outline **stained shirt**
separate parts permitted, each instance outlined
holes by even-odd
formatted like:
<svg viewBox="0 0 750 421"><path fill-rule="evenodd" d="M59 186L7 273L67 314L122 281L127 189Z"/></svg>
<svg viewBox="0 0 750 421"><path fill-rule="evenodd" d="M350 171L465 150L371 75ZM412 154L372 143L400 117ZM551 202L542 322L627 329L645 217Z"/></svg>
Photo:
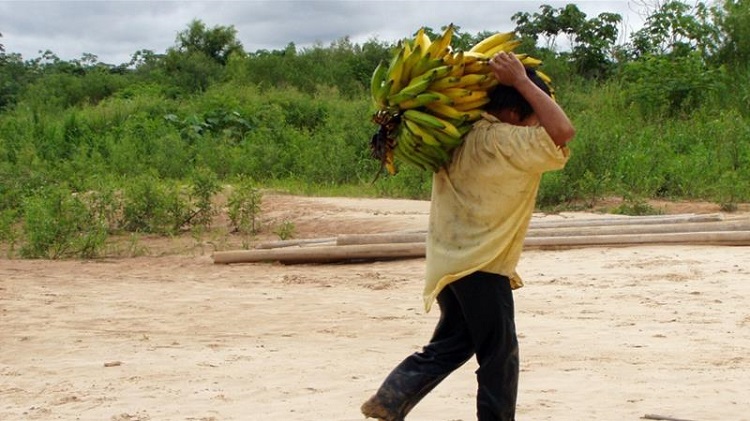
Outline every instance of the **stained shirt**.
<svg viewBox="0 0 750 421"><path fill-rule="evenodd" d="M455 150L451 163L433 175L433 184L426 249L426 279L423 299L428 312L437 296L446 285L476 271L483 271L508 276L513 290L524 285L516 270L534 208L542 173L563 168L570 156L567 147L558 148L542 126L517 126L502 122L486 112L466 136L462 145Z"/></svg>

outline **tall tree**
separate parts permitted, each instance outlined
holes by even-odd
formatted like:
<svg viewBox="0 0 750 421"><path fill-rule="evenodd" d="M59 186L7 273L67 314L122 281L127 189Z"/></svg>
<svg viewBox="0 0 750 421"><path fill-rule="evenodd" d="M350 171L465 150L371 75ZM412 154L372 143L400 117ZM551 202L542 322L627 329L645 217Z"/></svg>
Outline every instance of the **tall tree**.
<svg viewBox="0 0 750 421"><path fill-rule="evenodd" d="M721 62L731 64L733 67L738 66L747 67L750 60L750 0L724 0L723 6L723 10L719 12L718 24L722 32L723 40L719 53L719 58Z"/></svg>
<svg viewBox="0 0 750 421"><path fill-rule="evenodd" d="M557 40L560 35L567 37L569 52L561 52L560 55L569 57L571 63L579 74L590 77L599 77L605 75L612 65L614 48L619 34L618 26L623 19L619 14L611 13L602 13L591 19L574 4L570 4L557 9L547 5L540 6L541 11L533 14L526 12L515 13L511 18L516 25L515 31L523 38L532 39L536 43L541 36L545 41L545 50L558 51Z"/></svg>
<svg viewBox="0 0 750 421"><path fill-rule="evenodd" d="M176 50L183 53L192 54L197 52L202 53L213 60L222 65L226 65L231 54L235 52L243 53L244 51L242 44L237 38L237 32L234 26L216 26L209 29L201 20L193 20L184 31L178 33L176 40Z"/></svg>
<svg viewBox="0 0 750 421"><path fill-rule="evenodd" d="M691 5L678 0L672 0L661 4L648 15L642 28L635 32L631 37L633 52L634 56L662 55L685 56L697 51L701 53L703 57L708 57L717 51L719 43L719 31L714 21L715 11L702 2Z"/></svg>

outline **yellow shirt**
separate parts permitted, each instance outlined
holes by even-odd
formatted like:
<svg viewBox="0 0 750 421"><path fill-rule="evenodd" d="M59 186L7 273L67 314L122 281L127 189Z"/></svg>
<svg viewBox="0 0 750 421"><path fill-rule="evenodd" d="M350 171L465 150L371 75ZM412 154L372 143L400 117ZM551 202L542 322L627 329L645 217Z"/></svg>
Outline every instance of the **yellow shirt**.
<svg viewBox="0 0 750 421"><path fill-rule="evenodd" d="M525 237L535 205L539 183L544 172L563 168L569 157L569 149L557 147L542 126L521 127L501 122L486 112L468 134L460 147L456 149L450 164L434 174L426 251L426 282L423 296L426 310L429 311L438 294L448 284L476 271L483 271L508 276L514 289L524 285L516 270Z"/></svg>

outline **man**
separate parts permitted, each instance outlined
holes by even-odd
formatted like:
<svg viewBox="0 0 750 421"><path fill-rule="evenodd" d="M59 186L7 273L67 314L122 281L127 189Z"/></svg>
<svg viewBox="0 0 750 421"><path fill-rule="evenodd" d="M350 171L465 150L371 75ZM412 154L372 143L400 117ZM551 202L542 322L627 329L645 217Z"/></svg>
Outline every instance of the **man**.
<svg viewBox="0 0 750 421"><path fill-rule="evenodd" d="M361 410L366 417L386 421L403 421L409 411L443 379L473 356L477 358L477 416L479 421L514 421L519 374L518 342L515 328L512 290L523 285L516 271L523 243L534 208L540 179L544 172L563 168L569 155L566 145L574 136L575 130L565 113L551 97L549 89L533 70L526 69L513 53L501 53L492 58L490 65L500 84L490 94L491 100L482 119L476 123L454 155L451 163L434 175L426 257L425 307L428 312L434 300L438 301L441 315L429 344L405 359L389 374L375 395L362 405Z"/></svg>

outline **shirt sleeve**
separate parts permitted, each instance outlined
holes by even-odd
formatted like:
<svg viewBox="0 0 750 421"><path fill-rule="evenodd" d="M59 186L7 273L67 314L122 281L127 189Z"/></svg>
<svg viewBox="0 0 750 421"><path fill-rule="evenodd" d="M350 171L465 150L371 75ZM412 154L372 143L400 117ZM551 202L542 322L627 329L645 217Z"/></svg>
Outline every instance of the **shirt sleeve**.
<svg viewBox="0 0 750 421"><path fill-rule="evenodd" d="M540 126L517 126L505 123L496 123L489 126L485 141L490 143L484 146L486 151L495 158L503 157L505 161L520 171L531 173L542 173L563 168L568 159L569 152L566 147L558 147L552 140L544 128Z"/></svg>

